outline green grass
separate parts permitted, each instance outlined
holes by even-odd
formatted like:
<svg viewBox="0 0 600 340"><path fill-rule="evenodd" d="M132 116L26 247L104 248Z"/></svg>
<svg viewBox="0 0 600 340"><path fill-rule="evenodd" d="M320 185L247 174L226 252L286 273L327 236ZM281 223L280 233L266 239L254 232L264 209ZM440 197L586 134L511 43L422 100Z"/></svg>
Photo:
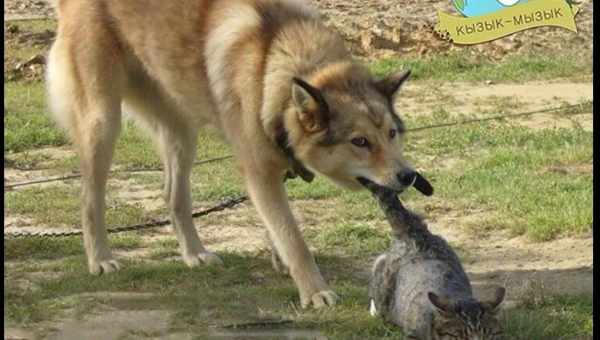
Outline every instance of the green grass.
<svg viewBox="0 0 600 340"><path fill-rule="evenodd" d="M592 188L593 176L591 171L577 172L578 167L591 165L593 160L592 133L581 129L555 129L533 130L508 123L475 124L425 131L416 136L420 142L409 146L409 154L462 159L464 164L458 169L435 171L435 162L425 165L425 169L433 169L431 177L437 190L437 194L454 202L463 202L463 206L486 206L498 212L508 227L519 234L526 234L537 240L549 240L561 235L586 233L592 222Z"/></svg>
<svg viewBox="0 0 600 340"><path fill-rule="evenodd" d="M18 26L19 30L22 31L41 32L47 30L55 31L58 23L54 20L21 20L17 21L10 22L10 24ZM7 24L5 22L5 27Z"/></svg>
<svg viewBox="0 0 600 340"><path fill-rule="evenodd" d="M287 278L272 272L267 258L263 256L243 256L227 253L220 253L228 267L224 269L216 268L187 269L182 263L165 261L151 264L143 261L125 261L126 267L118 273L98 278L87 274L83 256L74 254L64 259L60 265L38 266L32 269L52 272L60 267L59 274L36 282L36 290L21 288L14 280L8 281L4 292L6 315L13 324L25 324L67 316L83 309L89 312L101 304L116 308L169 310L171 314L170 327L199 335L206 334L207 328L237 323L259 321L260 315L293 320L293 324L286 326L304 329L317 329L331 339L401 339L401 333L398 329L369 316L365 299L367 283L365 279L345 279L329 280L342 299L339 305L331 309L298 311L296 292L292 282ZM590 296L550 296L535 304L522 303L514 309L508 310L503 318L508 339L525 340L588 337L592 334L591 312L592 304ZM123 292L152 294L145 298L132 297L120 302L101 295L92 299L86 294L96 292ZM354 265L336 256L319 260L325 272ZM259 282L253 274L258 272L263 273Z"/></svg>
<svg viewBox="0 0 600 340"><path fill-rule="evenodd" d="M591 165L593 158L592 133L581 129L553 129L533 130L504 121L446 127L409 134L406 155L428 175L436 187L436 194L455 203L456 208L484 207L497 213L496 220L502 222L496 227L509 228L518 234L526 234L536 240L548 240L564 235L586 233L592 222L592 173L569 170ZM53 187L41 189L35 188L8 193L6 209L14 213L33 216L42 223L78 225L78 189ZM339 217L365 221L378 215L369 198L363 193L348 192L338 188L323 178L319 178L313 183L307 184L298 179L287 182L291 199L341 199L348 209L340 209ZM194 201L214 201L244 193L243 180L233 168L233 162L229 160L195 167L192 177ZM117 146L115 166L128 169L160 168L161 163L149 138L131 123L126 123ZM109 225L138 221L144 212L143 207L129 206L117 202L109 204L108 217ZM201 134L197 158L203 159L231 153L229 147L217 140L212 132ZM431 116L406 115L408 128L448 121L449 113L439 109ZM448 169L438 170L435 162L426 163L421 158L455 158L462 162L460 169ZM162 179L158 173L145 183L142 174L115 174L114 178L133 179L145 184L153 183L153 188L160 189ZM63 160L63 164L77 165L76 157ZM44 213L51 208L57 212L49 216ZM584 103L584 110L589 109L590 103ZM33 130L24 126L23 131Z"/></svg>
<svg viewBox="0 0 600 340"><path fill-rule="evenodd" d="M383 76L399 70L406 69L412 70L411 79L416 80L472 81L503 81L510 82L564 78L579 79L584 75L592 75L592 67L591 60L583 60L567 54L562 54L554 56L540 55L516 55L505 58L501 63L481 57L474 57L462 52L453 52L446 55L436 55L424 58L420 57L394 58L375 61L370 66L374 73L379 76Z"/></svg>
<svg viewBox="0 0 600 340"><path fill-rule="evenodd" d="M39 237L26 238L17 240L13 239L4 239L4 256L5 260L37 259L42 260L60 259L71 256L84 254L83 244L81 238L73 236L64 238L51 238L51 239ZM119 234L110 237L110 244L114 249L127 250L136 249L142 246L141 237L135 233Z"/></svg>
<svg viewBox="0 0 600 340"><path fill-rule="evenodd" d="M293 283L287 278L272 272L268 259L263 257L246 257L224 253L222 257L227 265L227 269L207 268L191 270L180 263L162 262L154 265L129 260L125 269L113 275L98 278L87 275L82 256L72 257L65 261L63 276L39 282L39 288L31 292L13 285L4 291L8 318L17 323L33 322L53 318L52 313L62 313L75 307L84 297L73 297L77 294L97 292L116 292L153 293L157 297L143 303L147 309L161 308L171 310L173 314L172 327L186 330L195 334L204 334L209 326L221 325L259 320L259 310L270 315L277 315L295 320L295 327L320 329L336 338L343 339L348 335L369 338L399 334L399 330L391 330L378 319L369 317L362 301L365 290L364 285L340 284L337 288L344 301L340 306L328 311L307 311L295 316L298 307L296 293ZM256 271L264 274L259 284L252 275ZM354 330L342 326L350 322L361 327ZM110 304L112 301L97 301Z"/></svg>
<svg viewBox="0 0 600 340"><path fill-rule="evenodd" d="M307 233L307 237L311 240L311 244L315 245L319 249L328 250L337 249L335 250L351 249L353 253L363 256L372 256L382 252L390 243L391 239L388 230L377 228L373 225L364 224L354 220L342 220L337 222L339 224L329 225L325 228Z"/></svg>
<svg viewBox="0 0 600 340"><path fill-rule="evenodd" d="M51 227L56 227L64 225L75 227L79 227L80 217L80 207L79 190L77 186L58 186L54 187L37 187L27 188L23 190L5 193L6 202L5 207L5 211L11 214L25 215L34 219L39 223ZM141 222L145 220L145 210L140 206L136 204L127 203L115 198L109 198L107 202L106 219L107 226L119 226L132 224Z"/></svg>
<svg viewBox="0 0 600 340"><path fill-rule="evenodd" d="M567 339L591 339L593 332L592 309L592 296L553 296L543 302L533 305L524 305L512 311L509 311L505 321L505 326L511 335L510 339L520 340Z"/></svg>
<svg viewBox="0 0 600 340"><path fill-rule="evenodd" d="M340 305L324 311L299 310L297 292L290 278L274 273L270 267L268 254L221 253L227 268L187 268L179 261L169 261L178 255L178 245L174 236L159 241L149 240L140 233L128 233L109 236L113 249L146 251L145 256L122 261L125 269L113 275L94 277L88 275L81 237L5 239L5 318L10 324L25 327L37 326L39 322L69 317L80 318L96 311L100 304L120 309L168 310L171 314L169 328L192 333L201 338L207 334L209 326L255 321L262 315L293 319L292 327L318 330L332 339L402 339L400 331L367 314L367 280L370 261L388 246L390 237L383 215L368 193L344 191L319 176L312 184L293 179L285 184L293 201L305 200L306 240L316 248L317 261L331 286L342 298ZM434 200L424 198L412 189L402 195L404 200L431 219L451 212L465 215L474 210L487 212L485 217L460 226L467 233L488 232L495 229L507 229L539 241L588 233L592 220L592 133L577 128L531 130L507 120L429 130L408 134L406 155L431 180L436 190ZM43 167L66 173L78 169L78 160L74 153L61 159L53 159L39 148L68 145L68 139L56 128L46 114L43 85L39 83L5 82L6 105L5 126L5 158L11 166L33 169ZM410 65L417 80L516 81L570 77L576 73L592 74L590 66L566 57L515 57L499 64L481 59L466 59L459 54L427 59L397 59L377 62L372 66L379 75ZM507 338L528 340L591 337L591 296L555 296L536 303L524 302L506 314ZM79 226L79 181L72 181L69 186L53 185L25 188L5 193L5 214L31 218L35 224L51 226ZM162 174L158 173L122 173L110 175L107 205L107 225L113 226L137 223L166 215L166 209L152 209L115 194L134 185L160 191L162 185ZM194 167L192 178L192 192L195 204L205 204L244 193L243 180L231 160ZM149 136L128 121L117 144L114 167L121 169L150 169L162 166ZM232 150L212 131L204 131L199 137L198 160L229 154ZM409 113L404 117L409 128L443 122L462 117L449 113L447 107L439 105L430 116ZM96 292L150 293L153 298L118 301L101 296L89 297L84 294ZM523 103L505 98L493 98L478 104L516 111ZM465 264L472 258L469 249L456 248ZM439 95L435 102L446 102L452 98ZM583 111L591 112L590 103L584 103ZM245 216L240 216L240 224L246 223Z"/></svg>
<svg viewBox="0 0 600 340"><path fill-rule="evenodd" d="M63 132L57 129L46 113L45 106L45 91L44 86L40 83L29 84L21 82L17 83L5 83L5 104L6 112L4 116L4 152L17 152L47 146L60 146L66 144L68 140Z"/></svg>

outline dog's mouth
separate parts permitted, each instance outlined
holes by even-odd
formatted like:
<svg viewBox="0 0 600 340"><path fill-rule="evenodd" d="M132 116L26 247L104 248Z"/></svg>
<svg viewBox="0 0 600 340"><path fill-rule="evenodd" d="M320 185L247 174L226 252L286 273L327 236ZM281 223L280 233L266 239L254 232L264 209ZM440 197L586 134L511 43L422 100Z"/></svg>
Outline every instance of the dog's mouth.
<svg viewBox="0 0 600 340"><path fill-rule="evenodd" d="M411 186L421 193L426 196L431 196L433 193L433 188L429 181L417 172L412 184L399 190L397 188L383 187L368 179L363 177L357 177L356 180L362 185L366 188L372 191L379 188L383 188L397 192L398 194L403 192L407 188Z"/></svg>

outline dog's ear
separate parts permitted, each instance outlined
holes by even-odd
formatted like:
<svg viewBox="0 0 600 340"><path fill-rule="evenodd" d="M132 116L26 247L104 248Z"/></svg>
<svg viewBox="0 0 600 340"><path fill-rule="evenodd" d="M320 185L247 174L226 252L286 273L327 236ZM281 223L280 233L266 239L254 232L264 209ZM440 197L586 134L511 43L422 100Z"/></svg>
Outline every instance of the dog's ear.
<svg viewBox="0 0 600 340"><path fill-rule="evenodd" d="M403 84L409 77L411 73L411 70L397 72L384 78L377 81L375 85L379 92L385 96L389 98L393 98L393 97L401 87Z"/></svg>
<svg viewBox="0 0 600 340"><path fill-rule="evenodd" d="M294 77L292 87L292 100L297 109L299 122L307 132L317 132L326 129L329 123L329 108L320 90L307 83L307 82L299 78Z"/></svg>

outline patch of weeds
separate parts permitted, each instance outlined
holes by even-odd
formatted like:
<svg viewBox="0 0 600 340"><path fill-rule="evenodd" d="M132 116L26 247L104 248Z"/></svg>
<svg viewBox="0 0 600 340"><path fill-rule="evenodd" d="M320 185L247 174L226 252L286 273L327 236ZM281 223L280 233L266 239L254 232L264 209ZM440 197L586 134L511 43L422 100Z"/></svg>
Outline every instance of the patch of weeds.
<svg viewBox="0 0 600 340"><path fill-rule="evenodd" d="M495 212L487 212L483 215L473 220L467 219L460 227L474 235L479 235L483 236L494 230L505 229L517 231L518 230L523 234L523 230L514 226L518 226L523 223L521 218L514 216L506 216L506 214ZM463 207L469 204L463 201L462 203L458 203L457 205Z"/></svg>
<svg viewBox="0 0 600 340"><path fill-rule="evenodd" d="M122 172L118 172L110 175L113 178L117 178L122 180L126 180L138 185L143 185L149 190L160 190L163 188L164 180L164 176L162 172L132 173Z"/></svg>
<svg viewBox="0 0 600 340"><path fill-rule="evenodd" d="M82 255L84 252L82 239L78 237L54 238L30 237L26 238L16 238L18 239L8 238L4 238L4 256L5 260L17 260L40 259L56 259L69 256Z"/></svg>
<svg viewBox="0 0 600 340"><path fill-rule="evenodd" d="M372 317L368 311L368 307L366 281L362 285L348 284L340 284L335 287L337 293L341 296L340 304L335 307L316 311L312 310L303 313L299 316L297 324L303 327L317 329L325 334L328 339L403 339L402 333L399 328L383 322L381 318Z"/></svg>
<svg viewBox="0 0 600 340"><path fill-rule="evenodd" d="M150 242L147 246L151 249L149 256L150 259L156 260L160 260L172 257L180 256L179 248L179 244L177 240L173 238L167 239L161 239L157 241Z"/></svg>
<svg viewBox="0 0 600 340"><path fill-rule="evenodd" d="M499 96L494 95L486 97L476 99L473 103L478 109L477 111L483 114L495 114L493 115L502 114L513 113L517 111L523 111L527 107L527 103L520 101L518 97L504 96Z"/></svg>
<svg viewBox="0 0 600 340"><path fill-rule="evenodd" d="M592 221L592 173L567 174L556 172L542 171L559 162L565 164L589 164L593 158L592 133L579 129L553 129L533 130L504 123L486 123L423 131L419 138L425 142L408 145L409 153L452 156L468 160L463 168L446 171L437 171L430 177L438 195L454 201L487 206L498 212L501 217L518 221L510 228L518 234L524 233L536 240L548 240L562 235L587 231Z"/></svg>
<svg viewBox="0 0 600 340"><path fill-rule="evenodd" d="M135 232L131 233L115 234L109 236L111 248L115 249L130 250L139 248L143 246L143 241L140 232Z"/></svg>
<svg viewBox="0 0 600 340"><path fill-rule="evenodd" d="M540 339L584 339L591 338L593 330L592 311L592 296L554 296L547 298L543 301L533 304L525 304L506 312L505 325L506 331L510 339L523 340Z"/></svg>
<svg viewBox="0 0 600 340"><path fill-rule="evenodd" d="M72 226L80 226L80 196L78 187L57 186L52 187L33 187L11 192L5 193L5 208L8 213L22 215L35 219L39 223L53 227L65 225ZM144 209L138 204L131 204L108 198L107 202L106 217L106 224L109 226L122 226L142 222L148 219Z"/></svg>
<svg viewBox="0 0 600 340"><path fill-rule="evenodd" d="M5 260L49 259L57 259L80 255L84 255L83 241L81 237L51 238L34 237L20 238L6 238L4 241L4 254ZM129 250L138 248L142 246L141 236L133 234L126 235L122 234L120 235L113 235L109 236L109 244L114 249L118 249Z"/></svg>
<svg viewBox="0 0 600 340"><path fill-rule="evenodd" d="M12 323L20 324L30 324L51 318L55 311L44 306L40 302L36 293L28 289L24 289L15 284L5 281L4 296L4 306L5 318Z"/></svg>
<svg viewBox="0 0 600 340"><path fill-rule="evenodd" d="M211 201L220 200L226 197L239 196L243 194L244 188L242 178L235 168L232 166L230 161L222 161L224 162L210 163L193 169L191 178L192 184L192 197L194 201Z"/></svg>
<svg viewBox="0 0 600 340"><path fill-rule="evenodd" d="M166 259L180 256L180 252L177 250L167 249L161 248L163 249L152 249L147 257L152 260L162 260Z"/></svg>
<svg viewBox="0 0 600 340"><path fill-rule="evenodd" d="M122 130L117 143L114 158L114 164L123 166L126 169L139 169L156 168L162 166L159 155L150 138L139 128L131 121L125 121L122 126Z"/></svg>
<svg viewBox="0 0 600 340"><path fill-rule="evenodd" d="M21 153L5 155L4 162L4 166L8 168L13 168L21 170L27 170L40 169L40 164L46 164L52 159L49 155L41 153L31 153L27 151Z"/></svg>
<svg viewBox="0 0 600 340"><path fill-rule="evenodd" d="M69 143L66 135L56 127L54 123L46 113L45 100L45 90L43 84L37 83L10 82L5 84L5 104L4 127L4 152L19 152L24 150L46 146L59 146Z"/></svg>
<svg viewBox="0 0 600 340"><path fill-rule="evenodd" d="M322 176L318 176L310 183L305 182L301 178L291 179L286 182L286 188L291 199L326 199L338 197L344 193L344 190L334 185L327 179Z"/></svg>
<svg viewBox="0 0 600 340"><path fill-rule="evenodd" d="M40 20L36 19L37 20L24 20L14 21L10 22L10 24L18 27L19 31L23 31L40 32L47 31L45 30L55 31L57 27L57 21L49 19L44 20ZM8 25L5 21L5 27Z"/></svg>
<svg viewBox="0 0 600 340"><path fill-rule="evenodd" d="M338 249L344 249L344 253L367 255L381 252L389 246L391 239L388 230L384 229L383 230L375 228L375 226L364 223L357 223L353 221L343 221L336 225L324 226L318 231L308 231L306 236L311 240L310 243L323 250Z"/></svg>

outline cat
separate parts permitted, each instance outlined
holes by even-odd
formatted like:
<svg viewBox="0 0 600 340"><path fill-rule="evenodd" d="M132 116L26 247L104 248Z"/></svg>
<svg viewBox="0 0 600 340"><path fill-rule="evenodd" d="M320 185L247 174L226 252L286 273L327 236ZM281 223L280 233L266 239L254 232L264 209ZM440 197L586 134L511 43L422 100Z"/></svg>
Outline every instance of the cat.
<svg viewBox="0 0 600 340"><path fill-rule="evenodd" d="M442 237L432 234L428 229L422 218L404 207L397 197L397 192L377 185L367 180L361 181L371 192L384 212L392 228L393 240L389 250L377 258L372 269L372 275L369 287L371 314L381 316L385 320L401 327L405 335L410 339L437 340L492 340L503 339L503 331L498 316L499 306L505 297L505 289L498 286L493 300L484 302L479 301L473 297L471 284L455 252Z"/></svg>

